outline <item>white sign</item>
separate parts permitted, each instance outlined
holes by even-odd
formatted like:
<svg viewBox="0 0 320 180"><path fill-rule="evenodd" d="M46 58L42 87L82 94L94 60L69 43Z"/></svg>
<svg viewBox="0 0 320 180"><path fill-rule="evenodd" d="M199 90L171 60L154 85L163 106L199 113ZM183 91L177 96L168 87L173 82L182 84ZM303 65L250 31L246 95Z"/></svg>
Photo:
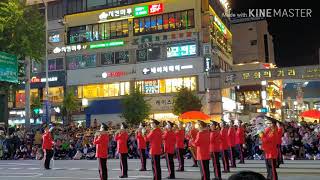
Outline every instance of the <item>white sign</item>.
<svg viewBox="0 0 320 180"><path fill-rule="evenodd" d="M112 19L123 18L132 17L133 15L133 10L130 8L125 8L127 9L114 10L106 12L101 13L99 16L100 23L101 22L105 22Z"/></svg>
<svg viewBox="0 0 320 180"><path fill-rule="evenodd" d="M39 77L35 77L35 76L31 78L31 83L35 83L46 82L46 78L42 78L40 79ZM53 82L58 81L58 77L49 77L48 80L48 82Z"/></svg>
<svg viewBox="0 0 320 180"><path fill-rule="evenodd" d="M144 75L151 74L163 73L170 72L175 72L183 70L192 69L193 69L193 65L171 65L169 66L163 66L147 68L144 68L142 72L143 72Z"/></svg>
<svg viewBox="0 0 320 180"><path fill-rule="evenodd" d="M153 97L149 99L147 99L149 103L151 106L151 111L156 112L160 112L167 111L171 112L173 108L174 100L175 99L171 96L160 96L158 97Z"/></svg>
<svg viewBox="0 0 320 180"><path fill-rule="evenodd" d="M64 52L66 53L67 52L78 51L83 50L88 48L88 46L86 45L82 45L78 44L80 45L74 45L63 47L56 47L53 49L53 53L56 54Z"/></svg>

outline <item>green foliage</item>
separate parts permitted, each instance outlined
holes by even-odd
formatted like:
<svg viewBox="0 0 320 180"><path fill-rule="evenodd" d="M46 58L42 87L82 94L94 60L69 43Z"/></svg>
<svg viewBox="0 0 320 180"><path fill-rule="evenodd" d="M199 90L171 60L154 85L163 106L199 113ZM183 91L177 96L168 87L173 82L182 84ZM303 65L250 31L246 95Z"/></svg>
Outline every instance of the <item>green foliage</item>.
<svg viewBox="0 0 320 180"><path fill-rule="evenodd" d="M71 120L71 118L72 112L76 111L80 106L79 102L77 98L74 93L75 92L74 89L69 89L66 93L63 101L62 108L62 114L66 117L67 123L68 124Z"/></svg>
<svg viewBox="0 0 320 180"><path fill-rule="evenodd" d="M141 122L142 122L149 117L150 111L151 108L149 103L146 101L144 97L145 97L138 89L134 89L130 94L125 96L122 100L122 104L123 108L122 117L125 118L126 122L127 123L131 125L137 125Z"/></svg>
<svg viewBox="0 0 320 180"><path fill-rule="evenodd" d="M36 119L40 117L40 109L42 108L42 104L39 96L33 96L35 95L31 96L31 103L30 107L31 113L32 118L36 120Z"/></svg>
<svg viewBox="0 0 320 180"><path fill-rule="evenodd" d="M5 52L17 55L18 59L22 59L26 57L29 57L34 60L40 62L44 54L45 50L45 24L44 17L41 15L37 6L26 6L26 2L21 0L10 0L8 1L2 1L0 4L0 50Z"/></svg>
<svg viewBox="0 0 320 180"><path fill-rule="evenodd" d="M173 113L178 116L182 114L183 113L190 111L200 111L202 107L201 99L193 92L187 88L185 87L181 87L177 93L174 98L174 102Z"/></svg>

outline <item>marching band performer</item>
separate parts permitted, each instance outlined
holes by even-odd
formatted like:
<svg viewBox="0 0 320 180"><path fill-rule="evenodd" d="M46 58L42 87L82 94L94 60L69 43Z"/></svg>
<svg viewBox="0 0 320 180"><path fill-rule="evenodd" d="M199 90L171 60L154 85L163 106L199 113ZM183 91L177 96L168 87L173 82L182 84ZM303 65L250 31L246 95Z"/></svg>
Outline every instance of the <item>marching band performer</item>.
<svg viewBox="0 0 320 180"><path fill-rule="evenodd" d="M226 173L230 172L229 160L228 155L228 145L227 141L228 137L227 138L228 134L228 128L226 127L226 123L223 121L222 120L220 124L221 130L220 129L221 140L220 149L222 153L222 158L224 169L224 171L222 172Z"/></svg>
<svg viewBox="0 0 320 180"><path fill-rule="evenodd" d="M196 157L199 163L200 167L201 176L201 180L210 180L210 172L209 168L210 154L210 137L210 133L206 123L202 121L198 121L199 129L199 130L196 137L193 141L194 144L196 148L196 153L197 157Z"/></svg>
<svg viewBox="0 0 320 180"><path fill-rule="evenodd" d="M277 141L278 157L277 164L277 168L279 168L280 164L284 164L283 157L281 149L282 138L283 134L283 128L280 122L278 120L276 124L277 126L277 134L278 132Z"/></svg>
<svg viewBox="0 0 320 180"><path fill-rule="evenodd" d="M176 131L176 146L177 156L179 163L179 167L177 171L184 171L184 145L185 135L185 131L183 127L183 123L182 122L178 122L178 129Z"/></svg>
<svg viewBox="0 0 320 180"><path fill-rule="evenodd" d="M117 140L117 150L120 157L119 156L120 161L121 173L122 171L121 176L118 177L120 178L127 178L128 176L128 164L127 160L128 154L128 149L127 144L128 138L128 134L125 129L127 129L127 125L125 123L121 123L120 131L116 132L115 139L116 142Z"/></svg>
<svg viewBox="0 0 320 180"><path fill-rule="evenodd" d="M193 140L195 140L196 136L198 132L198 131L195 127L195 123L190 123L190 129L187 135L186 139L190 140L189 141L189 143L188 143L191 154L192 155L193 163L192 167L198 167L196 157L196 148L195 148Z"/></svg>
<svg viewBox="0 0 320 180"><path fill-rule="evenodd" d="M173 130L172 131L173 123L169 122L167 122L166 127L166 129L163 135L164 145L164 151L166 154L166 158L168 171L169 175L167 178L168 179L175 179L174 161L173 158L174 158L175 144L176 140L175 138L175 134Z"/></svg>
<svg viewBox="0 0 320 180"><path fill-rule="evenodd" d="M259 136L260 136L262 143L262 149L265 153L265 159L267 171L267 179L272 180L278 180L277 172L276 169L276 165L278 156L277 145L277 132L276 123L274 119L267 117L266 123L264 123L268 126L264 129L264 132L259 132Z"/></svg>
<svg viewBox="0 0 320 180"><path fill-rule="evenodd" d="M161 178L161 171L160 160L160 156L162 153L162 147L161 149L162 141L162 132L160 128L159 127L160 122L154 119L153 118L150 125L152 129L148 134L146 139L147 139L148 142L150 142L150 154L152 157L152 166L153 176L153 180L160 180Z"/></svg>
<svg viewBox="0 0 320 180"><path fill-rule="evenodd" d="M229 125L230 123L228 130L228 143L230 155L231 166L229 166L234 168L236 167L235 152L235 140L236 136L235 135L236 133L233 120L230 120Z"/></svg>
<svg viewBox="0 0 320 180"><path fill-rule="evenodd" d="M48 125L46 128L45 126L44 134L42 135L42 139L43 145L42 143L42 148L44 152L44 168L47 170L51 169L50 166L50 162L53 156L53 148L54 142L52 138L51 133L52 128L49 129Z"/></svg>
<svg viewBox="0 0 320 180"><path fill-rule="evenodd" d="M96 132L93 143L94 144L96 145L96 157L99 163L99 170L100 180L106 180L108 179L107 168L108 149L109 140L109 136L107 132L108 127L107 126L107 125L103 123L102 122L101 127L99 132Z"/></svg>
<svg viewBox="0 0 320 180"><path fill-rule="evenodd" d="M219 157L220 147L221 141L221 137L220 132L217 126L218 125L216 122L212 121L210 128L210 148L211 156L213 164L214 173L215 177L216 180L221 180L221 171Z"/></svg>
<svg viewBox="0 0 320 180"><path fill-rule="evenodd" d="M146 142L145 137L146 139L145 135L146 131L145 126L143 123L140 123L139 128L136 133L136 137L138 146L138 149L140 153L141 165L141 167L139 171L144 171L148 170L146 168Z"/></svg>
<svg viewBox="0 0 320 180"><path fill-rule="evenodd" d="M239 154L240 158L239 156L240 161L239 164L244 164L245 162L244 163L243 147L245 143L245 130L242 124L242 121L240 120L238 120L237 127L238 125L236 132L235 142L237 146L239 151Z"/></svg>

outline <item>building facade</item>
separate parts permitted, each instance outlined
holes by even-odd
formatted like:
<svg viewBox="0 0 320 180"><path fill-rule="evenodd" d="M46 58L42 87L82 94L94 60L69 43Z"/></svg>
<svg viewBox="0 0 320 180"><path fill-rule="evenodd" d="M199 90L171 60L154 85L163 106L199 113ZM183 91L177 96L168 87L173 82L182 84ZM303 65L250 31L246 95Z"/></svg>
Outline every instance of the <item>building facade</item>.
<svg viewBox="0 0 320 180"><path fill-rule="evenodd" d="M79 100L88 99L88 106L81 109L72 117L76 121L83 121L87 119L96 119L100 121L121 121L121 97L129 93L131 89L138 88L143 92L151 105L152 117L162 120L178 118L172 114L173 100L174 93L183 86L195 91L203 99L204 110L210 114L211 108L208 104L206 72L216 69L224 71L231 70L232 62L231 46L232 40L228 19L221 16L225 6L218 1L206 0L123 0L72 0L64 1L60 0L48 3L49 33L49 68L53 71L64 71L67 88L74 89ZM225 98L231 98L231 90L227 89L223 91Z"/></svg>

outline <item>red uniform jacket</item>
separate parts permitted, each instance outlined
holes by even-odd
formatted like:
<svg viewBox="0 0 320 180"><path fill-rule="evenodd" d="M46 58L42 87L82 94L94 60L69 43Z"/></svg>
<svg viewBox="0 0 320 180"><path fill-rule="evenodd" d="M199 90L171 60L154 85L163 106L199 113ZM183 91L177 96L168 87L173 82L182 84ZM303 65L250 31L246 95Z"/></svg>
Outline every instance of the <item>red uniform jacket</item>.
<svg viewBox="0 0 320 180"><path fill-rule="evenodd" d="M161 149L162 141L162 132L160 128L156 128L150 132L147 136L147 141L151 142L150 143L150 154L153 155L161 155L162 153L162 147Z"/></svg>
<svg viewBox="0 0 320 180"><path fill-rule="evenodd" d="M227 143L228 135L228 128L222 128L220 131L221 139L220 150L227 150L228 148L228 141Z"/></svg>
<svg viewBox="0 0 320 180"><path fill-rule="evenodd" d="M278 126L277 131L277 145L281 145L282 143L283 129L282 127L279 128Z"/></svg>
<svg viewBox="0 0 320 180"><path fill-rule="evenodd" d="M211 131L210 134L210 152L220 152L221 136L219 131L217 130L213 130L215 131Z"/></svg>
<svg viewBox="0 0 320 180"><path fill-rule="evenodd" d="M175 145L176 141L175 134L172 130L170 131L166 130L168 131L165 131L163 135L164 145L164 151L165 153L174 154L175 149Z"/></svg>
<svg viewBox="0 0 320 180"><path fill-rule="evenodd" d="M120 133L115 136L115 140L117 141L117 152L120 153L128 153L127 140L128 142L128 133L125 131L124 131Z"/></svg>
<svg viewBox="0 0 320 180"><path fill-rule="evenodd" d="M146 149L146 142L145 138L142 134L141 132L137 132L136 137L137 139L138 149Z"/></svg>
<svg viewBox="0 0 320 180"><path fill-rule="evenodd" d="M108 156L108 149L109 139L109 135L107 134L101 134L100 136L96 136L94 139L93 145L94 143L96 146L96 158L107 158Z"/></svg>
<svg viewBox="0 0 320 180"><path fill-rule="evenodd" d="M191 131L187 134L187 138L189 141L189 147L190 147L194 146L192 147L196 146L194 145L194 141L196 138L198 131L197 129L194 129L190 130Z"/></svg>
<svg viewBox="0 0 320 180"><path fill-rule="evenodd" d="M236 132L235 143L238 144L245 144L245 135L244 128L241 126L237 128Z"/></svg>
<svg viewBox="0 0 320 180"><path fill-rule="evenodd" d="M265 158L268 159L277 159L278 155L277 148L277 129L266 128L264 133L263 133L261 137L262 145L262 149L264 150L265 154Z"/></svg>
<svg viewBox="0 0 320 180"><path fill-rule="evenodd" d="M50 132L46 132L48 133L44 133L42 136L43 143L42 145L42 149L51 150L54 143Z"/></svg>
<svg viewBox="0 0 320 180"><path fill-rule="evenodd" d="M209 130L205 130L197 133L196 139L194 140L194 144L196 147L196 155L197 160L210 160L210 134Z"/></svg>
<svg viewBox="0 0 320 180"><path fill-rule="evenodd" d="M182 149L184 148L185 132L183 129L179 129L181 130L177 130L175 135L176 137L176 148Z"/></svg>
<svg viewBox="0 0 320 180"><path fill-rule="evenodd" d="M234 147L236 145L235 141L236 135L236 131L234 127L229 127L228 130L228 146L230 147Z"/></svg>

